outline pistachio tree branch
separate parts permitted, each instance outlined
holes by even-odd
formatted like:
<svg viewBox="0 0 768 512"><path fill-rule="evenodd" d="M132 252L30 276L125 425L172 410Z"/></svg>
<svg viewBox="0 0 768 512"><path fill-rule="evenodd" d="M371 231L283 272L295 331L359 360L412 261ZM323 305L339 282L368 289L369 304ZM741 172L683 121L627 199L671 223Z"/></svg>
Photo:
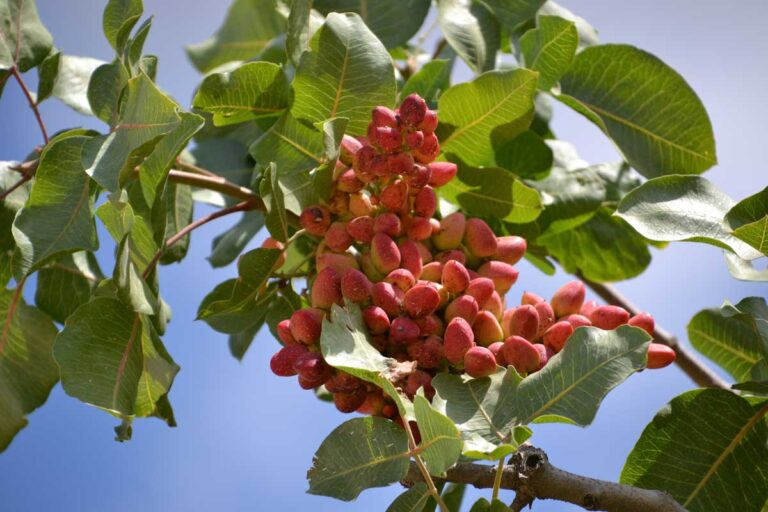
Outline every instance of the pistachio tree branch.
<svg viewBox="0 0 768 512"><path fill-rule="evenodd" d="M676 337L657 324L654 331L654 341L670 346L676 353L676 363L698 386L705 387L730 389L729 385L709 368L691 351L680 343ZM639 313L639 309L613 286L606 284L594 282L581 275L577 276L585 282L597 295L610 304L620 306L625 309L632 315Z"/></svg>
<svg viewBox="0 0 768 512"><path fill-rule="evenodd" d="M501 479L501 488L516 491L517 495L512 505L513 510L518 511L531 504L536 499L551 499L571 503L588 510L616 512L686 512L685 508L674 500L667 492L644 489L622 484L577 475L558 468L552 465L544 451L532 446L524 445L510 457L509 463L504 467ZM498 471L494 466L472 463L460 463L447 470L445 478L432 477L436 480L455 483L468 484L478 488L493 488ZM423 481L421 472L413 461L403 484L408 486Z"/></svg>

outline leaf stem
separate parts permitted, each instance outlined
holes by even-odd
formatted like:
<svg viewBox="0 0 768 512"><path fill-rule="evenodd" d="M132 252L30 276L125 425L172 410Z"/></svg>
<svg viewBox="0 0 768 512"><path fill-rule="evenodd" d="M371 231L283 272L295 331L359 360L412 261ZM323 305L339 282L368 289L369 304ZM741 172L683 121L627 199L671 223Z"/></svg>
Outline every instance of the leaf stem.
<svg viewBox="0 0 768 512"><path fill-rule="evenodd" d="M411 453L424 481L426 484L430 493L435 500L442 512L450 512L450 510L437 489L433 480L423 461L418 453L418 449L417 444L408 420L407 418L403 418L403 425L408 437Z"/></svg>
<svg viewBox="0 0 768 512"><path fill-rule="evenodd" d="M501 486L503 472L505 459L505 456L502 456L499 461L497 466L496 473L493 486L492 495L492 500L498 499L499 493Z"/></svg>
<svg viewBox="0 0 768 512"><path fill-rule="evenodd" d="M254 199L253 198L241 202L233 206L216 211L197 220L184 227L178 232L166 240L162 247L157 251L147 266L143 274L144 279L147 279L155 267L166 250L192 231L218 218L234 213L242 211L246 211L254 208Z"/></svg>
<svg viewBox="0 0 768 512"><path fill-rule="evenodd" d="M191 163L184 161L180 158L177 158L176 165L180 170L184 171L216 178L221 177L213 172Z"/></svg>
<svg viewBox="0 0 768 512"><path fill-rule="evenodd" d="M10 73L13 75L27 99L32 110L36 118L46 144L49 142L49 138L47 130L37 105L29 89L23 79L16 66L10 67Z"/></svg>

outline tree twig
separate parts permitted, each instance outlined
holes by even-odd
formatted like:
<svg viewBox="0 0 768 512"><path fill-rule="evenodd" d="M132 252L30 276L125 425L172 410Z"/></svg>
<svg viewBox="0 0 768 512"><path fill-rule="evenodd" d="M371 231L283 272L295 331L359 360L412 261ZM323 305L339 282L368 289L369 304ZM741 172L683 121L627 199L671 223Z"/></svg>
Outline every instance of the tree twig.
<svg viewBox="0 0 768 512"><path fill-rule="evenodd" d="M36 118L46 144L49 142L49 138L47 130L37 105L28 88L17 68L14 66L10 68L10 72L15 78L27 99L32 110Z"/></svg>
<svg viewBox="0 0 768 512"><path fill-rule="evenodd" d="M216 211L197 220L184 227L178 232L166 240L162 247L157 251L147 266L143 274L144 280L148 277L156 266L165 251L185 236L195 229L204 225L218 218L237 212L250 210L254 208L254 200L252 198L241 202L233 206Z"/></svg>
<svg viewBox="0 0 768 512"><path fill-rule="evenodd" d="M255 195L253 191L245 187L235 184L220 176L203 174L177 170L170 170L168 176L168 180L178 183L182 183L206 189L220 192L231 197L243 200L253 199Z"/></svg>
<svg viewBox="0 0 768 512"><path fill-rule="evenodd" d="M654 331L654 341L670 346L676 353L676 363L698 386L717 388L730 389L729 385L709 368L702 363L697 356L679 342L677 338L657 324ZM628 311L632 316L642 311L614 287L610 285L591 281L582 275L578 275L597 295L610 304L620 306Z"/></svg>
<svg viewBox="0 0 768 512"><path fill-rule="evenodd" d="M500 488L517 491L517 495L512 509L518 511L523 507L532 503L534 499L552 499L577 505L587 510L593 510L615 512L686 512L685 508L674 500L668 493L662 491L643 489L627 485L576 475L553 466L544 451L533 446L523 445L510 459L509 464L504 467ZM439 481L473 485L478 488L493 488L496 477L496 467L473 463L460 463L447 470L445 478L432 477ZM407 485L423 481L422 473L413 461L408 473L403 482Z"/></svg>

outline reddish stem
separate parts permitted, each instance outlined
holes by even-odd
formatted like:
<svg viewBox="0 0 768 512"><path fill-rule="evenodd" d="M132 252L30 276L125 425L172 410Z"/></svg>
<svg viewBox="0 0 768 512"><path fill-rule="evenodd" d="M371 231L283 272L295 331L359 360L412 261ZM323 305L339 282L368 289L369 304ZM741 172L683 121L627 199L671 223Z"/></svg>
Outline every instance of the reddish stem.
<svg viewBox="0 0 768 512"><path fill-rule="evenodd" d="M18 70L15 66L10 69L11 73L15 78L27 99L32 110L36 118L46 144L49 142L49 138L47 130L37 105L34 100L31 93Z"/></svg>

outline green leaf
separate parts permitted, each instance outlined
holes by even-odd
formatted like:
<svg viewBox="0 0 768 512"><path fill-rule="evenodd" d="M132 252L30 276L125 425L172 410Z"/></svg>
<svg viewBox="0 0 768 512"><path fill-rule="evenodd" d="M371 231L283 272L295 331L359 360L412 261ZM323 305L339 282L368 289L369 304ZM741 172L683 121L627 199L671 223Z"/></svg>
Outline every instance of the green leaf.
<svg viewBox="0 0 768 512"><path fill-rule="evenodd" d="M435 104L439 95L450 87L450 75L452 67L451 61L443 59L437 59L426 63L415 73L408 78L400 94L402 98L414 93L418 94L430 104Z"/></svg>
<svg viewBox="0 0 768 512"><path fill-rule="evenodd" d="M761 339L754 326L736 317L726 315L718 309L705 309L696 314L691 320L687 327L689 340L697 350L727 371L737 382L749 380L752 368L763 356Z"/></svg>
<svg viewBox="0 0 768 512"><path fill-rule="evenodd" d="M146 159L140 163L139 179L146 204L154 206L157 194L160 194L169 170L175 163L177 157L187 145L194 134L198 132L204 125L204 119L198 115L180 111L181 122L175 129L166 135L160 140Z"/></svg>
<svg viewBox="0 0 768 512"><path fill-rule="evenodd" d="M308 472L309 488L307 492L311 494L329 496L346 501L354 500L364 489L386 486L400 480L407 474L410 457L407 438L404 430L392 421L377 417L354 418L337 427L323 442L315 454L312 467Z"/></svg>
<svg viewBox="0 0 768 512"><path fill-rule="evenodd" d="M591 327L580 328L575 331L562 351L551 358L543 369L528 376L520 382L512 400L513 407L518 423L524 425L534 422L563 422L583 426L589 425L593 420L600 404L609 391L621 383L633 373L645 369L650 336L641 329L628 326L622 326L611 332Z"/></svg>
<svg viewBox="0 0 768 512"><path fill-rule="evenodd" d="M38 84L37 95L35 100L38 105L51 96L57 76L59 72L59 68L62 55L60 51L55 49L42 61L38 67Z"/></svg>
<svg viewBox="0 0 768 512"><path fill-rule="evenodd" d="M80 306L88 301L99 283L104 277L93 254L89 252L75 252L53 262L48 266L39 270L37 276L37 285L35 297L35 303L39 309L61 324Z"/></svg>
<svg viewBox="0 0 768 512"><path fill-rule="evenodd" d="M299 64L302 53L308 50L309 39L316 29L312 12L313 0L306 0L292 3L290 12L288 18L288 26L286 34L286 50L291 63L296 67Z"/></svg>
<svg viewBox="0 0 768 512"><path fill-rule="evenodd" d="M34 0L4 0L0 5L0 71L17 67L21 72L25 72L41 63L50 53L53 48L53 41L50 34L40 20Z"/></svg>
<svg viewBox="0 0 768 512"><path fill-rule="evenodd" d="M151 17L143 22L136 30L133 38L129 39L126 52L127 57L127 61L131 66L133 74L137 74L141 69L141 62L144 45L152 25L153 18ZM154 73L147 73L154 80Z"/></svg>
<svg viewBox="0 0 768 512"><path fill-rule="evenodd" d="M78 250L94 251L99 247L93 214L93 197L90 186L90 180L84 171L80 155L89 139L74 132L68 135L61 135L46 145L41 156L34 184L28 200L14 221L13 234L17 247L14 259L14 274L19 278L39 268L47 261L61 254Z"/></svg>
<svg viewBox="0 0 768 512"><path fill-rule="evenodd" d="M645 239L633 231L624 220L611 215L610 210L602 207L588 221L573 228L562 232L542 235L536 241L545 247L553 256L557 258L565 270L570 273L580 272L589 279L600 282L616 281L630 278L641 274L650 263L651 256Z"/></svg>
<svg viewBox="0 0 768 512"><path fill-rule="evenodd" d="M617 144L631 166L647 177L654 177L669 174L700 174L716 163L715 143L710 120L699 98L681 76L653 55L628 45L600 45L586 49L577 55L570 69L561 79L562 95L557 97L592 120Z"/></svg>
<svg viewBox="0 0 768 512"><path fill-rule="evenodd" d="M282 321L290 318L293 313L305 306L300 296L289 286L281 289L275 298L271 302L267 312L266 321L273 336L279 341L277 328L277 324Z"/></svg>
<svg viewBox="0 0 768 512"><path fill-rule="evenodd" d="M58 380L58 370L51 354L51 350L57 331L52 321L37 309L26 304L21 296L21 290L11 290L1 289L0 294L0 320L2 324L0 331L0 452L5 450L17 432L27 425L26 415L32 412L45 402L52 388Z"/></svg>
<svg viewBox="0 0 768 512"><path fill-rule="evenodd" d="M88 93L89 84L93 75L97 69L106 64L105 62L94 58L65 55L61 55L58 67L58 72L52 85L52 95L77 112L86 115L94 115L89 102ZM43 101L38 98L38 102Z"/></svg>
<svg viewBox="0 0 768 512"><path fill-rule="evenodd" d="M394 105L396 88L393 64L384 46L366 26L358 15L349 13L341 14L331 12L322 28L315 34L310 42L310 51L303 55L293 82L294 97L291 112L294 117L313 123L322 122L333 117L345 117L349 119L348 133L359 135L365 134L372 110L377 105Z"/></svg>
<svg viewBox="0 0 768 512"><path fill-rule="evenodd" d="M260 194L264 202L266 209L265 221L267 229L272 237L281 242L286 242L289 236L289 230L287 217L287 213L285 207L283 192L278 180L278 171L274 163L265 169L264 176L260 185Z"/></svg>
<svg viewBox="0 0 768 512"><path fill-rule="evenodd" d="M265 49L272 39L284 32L286 28L286 20L277 8L276 0L235 0L229 8L223 25L212 37L201 43L187 46L186 50L192 62L198 70L205 73L223 64L234 61L244 61L257 56L261 51Z"/></svg>
<svg viewBox="0 0 768 512"><path fill-rule="evenodd" d="M761 191L739 202L729 210L725 218L726 223L735 236L759 251L764 255L768 255L768 186Z"/></svg>
<svg viewBox="0 0 768 512"><path fill-rule="evenodd" d="M668 242L673 241L694 241L707 243L723 248L732 250L739 257L750 260L759 257L760 253L728 232L724 223L724 217L733 205L733 200L704 178L695 176L665 176L650 180L625 196L618 206L616 214L630 224L642 235L651 240Z"/></svg>
<svg viewBox="0 0 768 512"><path fill-rule="evenodd" d="M84 146L83 159L88 174L106 190L113 192L118 191L122 173L129 172L141 159L149 154L161 136L173 131L180 123L179 106L159 89L144 73L129 80L120 102L120 113L116 125L110 134L92 139Z"/></svg>
<svg viewBox="0 0 768 512"><path fill-rule="evenodd" d="M139 20L143 12L143 5L142 0L109 0L103 14L103 30L106 37L110 44L118 54L122 54L124 50L132 29Z"/></svg>
<svg viewBox="0 0 768 512"><path fill-rule="evenodd" d="M431 496L428 488L423 482L419 482L412 487L401 494L394 500L386 510L386 512L422 512L424 508Z"/></svg>
<svg viewBox="0 0 768 512"><path fill-rule="evenodd" d="M464 454L470 457L496 460L513 452L518 448L521 437L525 439L525 432L515 432L522 427L515 427L514 397L521 378L514 370L500 370L489 377L478 379L447 373L439 373L431 380L437 394L433 402L441 407L461 432L464 443Z"/></svg>
<svg viewBox="0 0 768 512"><path fill-rule="evenodd" d="M94 115L112 127L116 125L119 113L119 103L122 92L130 77L127 70L118 59L111 63L100 65L92 74L88 85L87 96L90 108Z"/></svg>
<svg viewBox="0 0 768 512"><path fill-rule="evenodd" d="M316 203L317 197L308 171L323 162L323 141L321 133L297 121L290 113L286 111L269 130L252 145L250 150L253 158L263 166L273 162L280 171L278 179L285 196L285 205L287 210L299 215L305 207Z"/></svg>
<svg viewBox="0 0 768 512"><path fill-rule="evenodd" d="M244 249L249 242L264 225L264 217L262 213L257 211L250 211L244 213L238 223L228 230L213 239L211 255L207 259L214 268L225 266L234 261Z"/></svg>
<svg viewBox="0 0 768 512"><path fill-rule="evenodd" d="M395 48L405 44L416 34L422 25L429 10L431 2L427 0L389 0L385 2L371 2L367 0L314 0L314 7L326 16L331 12L353 12L359 15L366 25L387 48Z"/></svg>
<svg viewBox="0 0 768 512"><path fill-rule="evenodd" d="M763 419L768 411L768 401L752 403L727 390L708 389L689 391L675 398L661 410L645 429L627 460L621 475L621 482L645 488L667 491L690 512L701 512L719 510L760 511L768 497L765 476L768 472L768 427Z"/></svg>
<svg viewBox="0 0 768 512"><path fill-rule="evenodd" d="M158 300L135 266L131 259L131 254L129 237L127 236L118 244L115 266L113 273L113 282L116 287L116 295L122 302L130 307L133 312L149 315L155 314L159 307Z"/></svg>
<svg viewBox="0 0 768 512"><path fill-rule="evenodd" d="M456 155L469 165L482 166L493 160L494 146L497 141L510 140L527 129L532 119L534 108L533 99L536 91L537 73L523 69L507 71L493 71L485 73L471 82L456 85L444 92L439 101L440 121L438 132L443 152Z"/></svg>
<svg viewBox="0 0 768 512"><path fill-rule="evenodd" d="M447 485L445 489L442 493L443 500L451 511L459 511L465 495L466 489L466 484L458 484L452 483Z"/></svg>
<svg viewBox="0 0 768 512"><path fill-rule="evenodd" d="M739 383L732 385L730 388L751 393L764 395L768 395L768 381L756 382L758 381L746 381L748 382Z"/></svg>
<svg viewBox="0 0 768 512"><path fill-rule="evenodd" d="M266 306L274 292L274 288L261 294L260 289L265 286L281 254L280 250L259 248L251 251L241 256L238 263L238 269L239 277L222 283L206 296L198 309L198 314L197 318L205 321L213 328L221 332L232 334L238 333L251 327L256 323L264 320L257 314L261 308L266 315Z"/></svg>
<svg viewBox="0 0 768 512"><path fill-rule="evenodd" d="M288 83L281 67L269 62L251 62L236 68L230 72L210 74L204 79L193 100L193 107L213 114L213 124L219 126L240 123L261 117L278 115L288 105L289 93Z"/></svg>
<svg viewBox="0 0 768 512"><path fill-rule="evenodd" d="M544 0L478 0L490 10L507 29L512 30L520 24L533 18L540 7L544 4Z"/></svg>
<svg viewBox="0 0 768 512"><path fill-rule="evenodd" d="M424 396L414 396L414 412L421 436L419 447L421 451L420 455L431 475L440 475L456 463L462 452L463 444L460 433L453 421L433 408Z"/></svg>
<svg viewBox="0 0 768 512"><path fill-rule="evenodd" d="M145 398L144 391L139 385L145 370L145 351L154 346L156 336L151 325L144 316L133 311L120 301L109 297L95 297L88 303L76 310L57 337L54 347L54 356L61 370L62 385L66 393L82 401L117 415L132 416L137 413L137 400Z"/></svg>
<svg viewBox="0 0 768 512"><path fill-rule="evenodd" d="M321 351L326 362L332 366L378 386L394 400L402 417L411 417L412 415L405 401L393 384L413 371L415 365L411 362L401 363L394 359L384 356L371 344L360 308L357 304L352 303L343 308L337 305L332 305L330 317L323 320L320 343Z"/></svg>
<svg viewBox="0 0 768 512"><path fill-rule="evenodd" d="M500 31L498 22L487 8L480 3L470 2L466 0L441 0L438 4L438 20L442 33L449 44L474 72L481 73L495 68L496 56L500 46Z"/></svg>
<svg viewBox="0 0 768 512"><path fill-rule="evenodd" d="M768 268L757 269L754 261L746 260L741 258L729 251L723 251L723 252L729 271L734 278L749 281L768 281Z"/></svg>
<svg viewBox="0 0 768 512"><path fill-rule="evenodd" d="M542 179L549 174L553 161L553 154L551 149L538 134L531 130L527 130L512 139L494 144L494 154L495 166L501 167L511 172L520 178L538 180Z"/></svg>
<svg viewBox="0 0 768 512"><path fill-rule="evenodd" d="M557 83L560 78L569 68L575 55L578 44L578 34L574 23L555 16L539 16L538 21L538 28L526 32L520 40L520 45L527 68L540 73L538 85L540 90L548 90Z"/></svg>
<svg viewBox="0 0 768 512"><path fill-rule="evenodd" d="M576 15L569 10L553 1L548 0L540 7L538 15L556 16L574 22L578 33L578 37L579 49L599 44L598 35L594 27L588 23L585 19Z"/></svg>
<svg viewBox="0 0 768 512"><path fill-rule="evenodd" d="M13 223L17 212L27 201L32 183L28 181L11 192L0 204L0 287L3 289L12 276L12 260L16 245L12 232ZM10 169L20 162L0 161L0 191L5 191L16 185L20 178L19 173Z"/></svg>
<svg viewBox="0 0 768 512"><path fill-rule="evenodd" d="M164 228L162 232L162 241L166 240L191 223L193 218L194 203L193 201L191 187L187 185L167 182L163 198L165 210ZM188 234L169 247L164 250L160 260L160 264L168 264L180 261L186 256L189 246L191 236Z"/></svg>
<svg viewBox="0 0 768 512"><path fill-rule="evenodd" d="M497 168L472 168L461 165L457 174L457 178L440 188L441 197L460 206L466 213L489 218L495 218L514 223L523 223L535 220L539 215L543 208L538 192L516 179L514 175L505 169Z"/></svg>
<svg viewBox="0 0 768 512"><path fill-rule="evenodd" d="M244 356L258 332L263 327L264 317L259 311L258 316L258 320L251 326L243 331L229 335L228 344L230 352L238 361L242 361Z"/></svg>

